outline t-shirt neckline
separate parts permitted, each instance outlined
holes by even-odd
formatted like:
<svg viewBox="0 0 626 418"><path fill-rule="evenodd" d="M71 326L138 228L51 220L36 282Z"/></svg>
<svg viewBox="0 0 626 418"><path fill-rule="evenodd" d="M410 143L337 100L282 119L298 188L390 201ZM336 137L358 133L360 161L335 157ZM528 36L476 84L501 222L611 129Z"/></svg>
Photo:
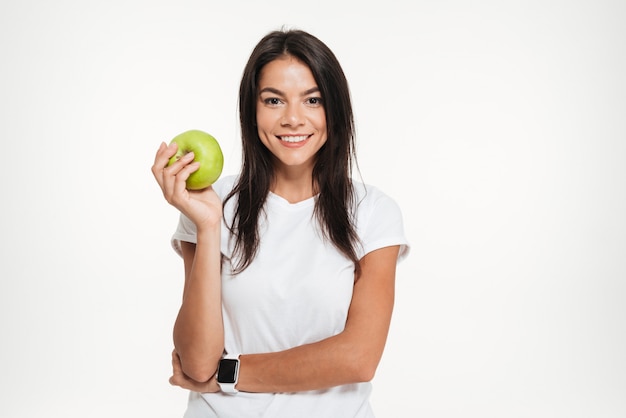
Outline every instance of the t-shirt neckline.
<svg viewBox="0 0 626 418"><path fill-rule="evenodd" d="M311 197L301 201L293 203L291 203L286 199L279 195L271 191L268 194L268 200L272 200L271 201L285 207L294 208L308 207L314 205L316 199L318 195L317 194Z"/></svg>

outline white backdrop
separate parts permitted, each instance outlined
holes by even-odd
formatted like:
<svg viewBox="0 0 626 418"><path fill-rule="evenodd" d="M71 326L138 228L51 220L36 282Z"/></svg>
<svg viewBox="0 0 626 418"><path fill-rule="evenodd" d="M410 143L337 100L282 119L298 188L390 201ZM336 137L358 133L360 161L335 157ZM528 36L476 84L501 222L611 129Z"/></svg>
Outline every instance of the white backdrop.
<svg viewBox="0 0 626 418"><path fill-rule="evenodd" d="M411 256L399 266L397 303L387 349L374 382L373 404L379 418L426 417L626 417L626 120L626 3L606 0L540 1L390 1L368 5L360 1L267 1L59 0L3 0L0 4L0 131L1 142L0 293L0 417L180 417L187 394L168 385L171 330L181 296L182 264L168 245L178 214L164 202L149 170L158 144L189 128L204 129L220 139L226 158L225 174L237 172L240 152L236 100L239 77L253 45L268 31L285 25L312 31L335 51L350 81L357 118L361 169L365 181L377 185L400 202L412 248Z"/></svg>

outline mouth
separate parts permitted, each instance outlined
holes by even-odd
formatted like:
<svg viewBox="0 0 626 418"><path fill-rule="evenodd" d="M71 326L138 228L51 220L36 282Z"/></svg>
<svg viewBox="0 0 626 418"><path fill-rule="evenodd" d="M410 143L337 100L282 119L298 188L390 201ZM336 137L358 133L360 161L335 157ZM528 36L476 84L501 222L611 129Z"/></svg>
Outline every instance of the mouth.
<svg viewBox="0 0 626 418"><path fill-rule="evenodd" d="M297 143L302 142L309 138L310 135L285 135L281 136L276 136L282 141L292 143Z"/></svg>

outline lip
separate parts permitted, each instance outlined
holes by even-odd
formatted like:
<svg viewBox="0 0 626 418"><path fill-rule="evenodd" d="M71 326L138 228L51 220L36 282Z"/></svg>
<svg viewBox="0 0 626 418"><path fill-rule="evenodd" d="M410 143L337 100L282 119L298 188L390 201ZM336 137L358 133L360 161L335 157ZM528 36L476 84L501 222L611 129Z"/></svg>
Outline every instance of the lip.
<svg viewBox="0 0 626 418"><path fill-rule="evenodd" d="M286 147L293 148L301 147L308 143L310 139L313 135L311 134L287 134L283 135L276 135L281 144Z"/></svg>

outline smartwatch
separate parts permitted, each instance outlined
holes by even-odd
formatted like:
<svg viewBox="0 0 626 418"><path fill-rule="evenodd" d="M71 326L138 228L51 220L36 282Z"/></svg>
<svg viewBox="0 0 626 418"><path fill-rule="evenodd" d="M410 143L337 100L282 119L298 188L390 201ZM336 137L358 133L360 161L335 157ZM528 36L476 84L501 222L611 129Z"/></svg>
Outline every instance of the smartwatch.
<svg viewBox="0 0 626 418"><path fill-rule="evenodd" d="M217 382L220 387L222 392L229 393L237 393L238 391L235 387L238 381L239 367L239 354L227 354L219 361L217 373Z"/></svg>

